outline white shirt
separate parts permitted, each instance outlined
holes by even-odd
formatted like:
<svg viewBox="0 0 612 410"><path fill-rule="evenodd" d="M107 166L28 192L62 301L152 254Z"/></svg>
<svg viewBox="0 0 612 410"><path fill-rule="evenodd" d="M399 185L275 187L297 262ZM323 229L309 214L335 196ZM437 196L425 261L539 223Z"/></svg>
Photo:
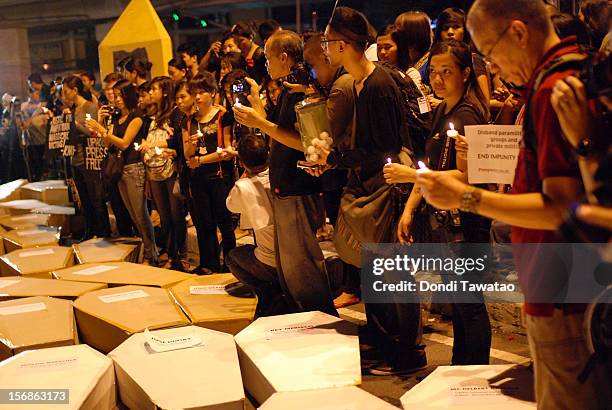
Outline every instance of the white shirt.
<svg viewBox="0 0 612 410"><path fill-rule="evenodd" d="M241 215L240 226L243 229L253 229L255 235L257 246L254 252L257 259L261 262L269 266L276 267L275 256L273 211L271 197L269 175L269 170L266 170L256 175L248 178L238 179L229 194L226 200L227 207L230 211Z"/></svg>

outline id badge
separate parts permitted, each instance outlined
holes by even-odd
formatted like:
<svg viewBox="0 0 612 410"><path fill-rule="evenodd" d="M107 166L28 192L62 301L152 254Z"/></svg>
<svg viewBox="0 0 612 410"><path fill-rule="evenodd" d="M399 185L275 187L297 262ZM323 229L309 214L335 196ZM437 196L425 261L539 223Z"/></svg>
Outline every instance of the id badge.
<svg viewBox="0 0 612 410"><path fill-rule="evenodd" d="M431 107L427 98L428 97L423 97L425 96L417 98L420 112L420 114L424 114L429 112L431 111Z"/></svg>

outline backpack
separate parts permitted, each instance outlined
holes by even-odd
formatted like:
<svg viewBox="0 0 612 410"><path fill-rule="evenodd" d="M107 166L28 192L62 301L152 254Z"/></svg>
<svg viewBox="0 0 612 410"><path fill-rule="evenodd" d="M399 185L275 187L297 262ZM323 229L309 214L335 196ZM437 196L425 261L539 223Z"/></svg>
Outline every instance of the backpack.
<svg viewBox="0 0 612 410"><path fill-rule="evenodd" d="M378 63L377 65L385 70L392 78L400 91L403 103L403 112L407 127L407 136L403 136L403 140L404 146L411 149L414 153L415 158L423 158L425 151L425 143L430 134L432 121L432 112L421 113L419 106L419 98L424 98L424 96L411 78L399 69L387 63Z"/></svg>

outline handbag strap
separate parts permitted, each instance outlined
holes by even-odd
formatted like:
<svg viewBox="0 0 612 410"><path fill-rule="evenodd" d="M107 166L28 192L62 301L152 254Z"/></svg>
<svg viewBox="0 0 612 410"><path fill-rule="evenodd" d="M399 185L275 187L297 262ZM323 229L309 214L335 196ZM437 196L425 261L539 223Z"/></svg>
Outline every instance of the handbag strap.
<svg viewBox="0 0 612 410"><path fill-rule="evenodd" d="M223 133L222 120L224 113L225 115L225 109L221 108L218 115L217 122L217 147L224 148ZM223 178L222 162L221 158L219 155L218 164L219 168L218 175Z"/></svg>

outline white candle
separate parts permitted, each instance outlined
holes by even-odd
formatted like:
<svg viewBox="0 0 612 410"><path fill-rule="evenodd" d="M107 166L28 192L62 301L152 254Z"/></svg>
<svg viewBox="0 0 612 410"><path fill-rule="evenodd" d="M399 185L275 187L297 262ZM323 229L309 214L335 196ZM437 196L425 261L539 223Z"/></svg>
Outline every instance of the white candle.
<svg viewBox="0 0 612 410"><path fill-rule="evenodd" d="M91 115L90 113L86 113L85 116L86 121L92 120L91 119Z"/></svg>
<svg viewBox="0 0 612 410"><path fill-rule="evenodd" d="M199 128L197 131L197 135L200 139L203 135L203 134L201 130Z"/></svg>
<svg viewBox="0 0 612 410"><path fill-rule="evenodd" d="M223 149L222 147L221 147L217 147L216 152L216 153L220 155L221 153L222 155Z"/></svg>
<svg viewBox="0 0 612 410"><path fill-rule="evenodd" d="M422 174L428 172L430 172L430 170L425 164L423 161L418 161L418 165L419 169L417 170L417 174Z"/></svg>
<svg viewBox="0 0 612 410"><path fill-rule="evenodd" d="M391 165L392 163L392 161L390 157L387 158L387 164L385 165Z"/></svg>
<svg viewBox="0 0 612 410"><path fill-rule="evenodd" d="M135 141L134 146L135 150L139 150L140 147L138 143L136 142Z"/></svg>
<svg viewBox="0 0 612 410"><path fill-rule="evenodd" d="M155 152L157 155L161 155L162 154L162 150L158 147L155 147Z"/></svg>
<svg viewBox="0 0 612 410"><path fill-rule="evenodd" d="M458 130L457 132L454 128L454 124L451 122L449 122L449 124L450 130L447 130L447 136L451 138L456 138L458 135Z"/></svg>

